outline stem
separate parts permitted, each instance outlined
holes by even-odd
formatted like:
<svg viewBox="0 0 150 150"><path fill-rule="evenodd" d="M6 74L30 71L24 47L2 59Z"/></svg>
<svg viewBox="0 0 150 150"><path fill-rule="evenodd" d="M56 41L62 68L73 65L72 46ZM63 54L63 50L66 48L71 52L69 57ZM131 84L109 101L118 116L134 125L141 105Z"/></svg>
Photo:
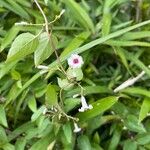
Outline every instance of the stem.
<svg viewBox="0 0 150 150"><path fill-rule="evenodd" d="M49 24L47 19L41 7L37 1L38 0L34 0L41 13L42 14L45 21L45 29L48 35L50 40L50 44L52 48L53 49L58 62L64 74L67 75L62 65L59 57L54 43L51 35L52 31L52 29L50 25L51 32L49 32Z"/></svg>
<svg viewBox="0 0 150 150"><path fill-rule="evenodd" d="M34 1L39 9L41 13L42 14L45 21L45 28L47 33L49 33L48 24L47 18L46 17L42 9L37 1L38 0L34 0Z"/></svg>
<svg viewBox="0 0 150 150"><path fill-rule="evenodd" d="M136 0L137 5L136 3L137 7L136 5L136 21L137 23L141 21L142 19L142 13L141 9L143 1L144 0Z"/></svg>
<svg viewBox="0 0 150 150"><path fill-rule="evenodd" d="M50 39L50 43L52 47L52 49L53 49L58 62L58 64L59 64L61 69L65 76L66 75L67 77L67 74L62 65L61 61L59 57L55 46L52 38L51 39L51 34L48 33L48 35Z"/></svg>
<svg viewBox="0 0 150 150"><path fill-rule="evenodd" d="M63 111L59 105L57 105L57 107L60 113L64 115L68 120L72 120L77 122L79 119L68 115Z"/></svg>
<svg viewBox="0 0 150 150"><path fill-rule="evenodd" d="M61 106L63 107L63 102L62 95L63 89L61 87L59 94Z"/></svg>
<svg viewBox="0 0 150 150"><path fill-rule="evenodd" d="M51 35L52 31L51 25L50 28L50 33L49 30L49 24L47 19L41 7L37 1L38 0L34 0L37 6L42 14L45 21L45 29L48 35L50 42L50 44L55 53L57 60L60 66L62 71L66 76L67 78L67 74L64 69L61 63L61 61L59 57L54 43ZM69 116L61 109L59 105L58 104L58 108L61 113L65 116L68 118L66 119L71 119L77 121L75 120L79 120L78 119L71 116ZM61 93L63 91L60 91L60 95Z"/></svg>

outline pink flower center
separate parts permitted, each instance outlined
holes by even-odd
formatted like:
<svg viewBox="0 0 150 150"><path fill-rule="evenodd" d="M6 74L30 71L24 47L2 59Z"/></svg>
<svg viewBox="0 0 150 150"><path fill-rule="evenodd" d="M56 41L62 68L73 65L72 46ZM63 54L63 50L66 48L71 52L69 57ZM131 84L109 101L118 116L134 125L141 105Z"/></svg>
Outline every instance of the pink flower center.
<svg viewBox="0 0 150 150"><path fill-rule="evenodd" d="M76 59L73 59L73 63L75 64L79 63L79 61L76 57Z"/></svg>

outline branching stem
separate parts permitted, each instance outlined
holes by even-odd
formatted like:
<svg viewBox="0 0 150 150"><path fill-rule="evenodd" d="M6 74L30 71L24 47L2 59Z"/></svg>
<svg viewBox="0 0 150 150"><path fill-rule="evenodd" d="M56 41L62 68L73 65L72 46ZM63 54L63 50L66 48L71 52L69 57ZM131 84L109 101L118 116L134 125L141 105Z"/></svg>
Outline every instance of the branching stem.
<svg viewBox="0 0 150 150"><path fill-rule="evenodd" d="M63 67L57 52L57 50L54 43L51 35L52 31L51 25L50 28L51 32L49 32L49 24L47 18L44 13L42 9L37 0L34 0L34 1L39 9L41 13L42 14L45 21L45 29L49 37L50 43L53 50L57 59L59 65L60 65L62 72L66 75L67 75Z"/></svg>

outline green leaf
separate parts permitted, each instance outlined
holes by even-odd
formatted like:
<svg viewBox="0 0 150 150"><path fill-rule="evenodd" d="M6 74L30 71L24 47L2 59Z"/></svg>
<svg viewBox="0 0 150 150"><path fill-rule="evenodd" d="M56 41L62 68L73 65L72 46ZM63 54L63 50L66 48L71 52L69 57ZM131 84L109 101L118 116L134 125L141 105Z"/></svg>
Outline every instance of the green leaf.
<svg viewBox="0 0 150 150"><path fill-rule="evenodd" d="M1 0L0 3L0 4L11 11L15 13L21 17L26 18L24 19L29 19L30 18L28 14L24 8L23 8L18 4L14 1L10 0Z"/></svg>
<svg viewBox="0 0 150 150"><path fill-rule="evenodd" d="M105 86L100 86L96 85L98 86L83 86L84 90L85 88L84 93L85 95L94 94L106 93L110 93L112 91L110 90ZM66 93L67 97L69 97L79 93L81 89L80 88L76 88L72 90L71 90Z"/></svg>
<svg viewBox="0 0 150 150"><path fill-rule="evenodd" d="M45 100L46 105L49 107L55 106L56 105L58 100L56 91L53 85L49 84L50 85L47 85L46 95Z"/></svg>
<svg viewBox="0 0 150 150"><path fill-rule="evenodd" d="M114 31L118 31L117 30L128 26L132 24L130 23L133 23L133 20L128 21L124 22L123 22L112 26L112 30Z"/></svg>
<svg viewBox="0 0 150 150"><path fill-rule="evenodd" d="M23 9L25 8L23 7L16 2L15 1L7 0L5 1L9 1L8 2L10 5L12 9L10 10L12 11L16 12L15 13L26 19L30 19L30 17L26 10L27 9ZM14 10L15 10L16 11L14 11Z"/></svg>
<svg viewBox="0 0 150 150"><path fill-rule="evenodd" d="M117 149L117 147L119 143L121 136L121 129L118 128L120 127L116 128L114 132L110 143L109 146L108 150L113 150Z"/></svg>
<svg viewBox="0 0 150 150"><path fill-rule="evenodd" d="M111 9L119 2L116 0L105 0L104 3L103 13L102 22L102 35L105 36L109 34L111 27L112 18L113 16L113 12L111 12Z"/></svg>
<svg viewBox="0 0 150 150"><path fill-rule="evenodd" d="M109 34L112 20L112 16L111 9L113 1L114 0L109 1L111 0L105 0L104 5L103 11L102 22L102 35L105 36Z"/></svg>
<svg viewBox="0 0 150 150"><path fill-rule="evenodd" d="M83 79L83 73L81 68L77 68L73 70L74 74L75 72L76 80L79 81Z"/></svg>
<svg viewBox="0 0 150 150"><path fill-rule="evenodd" d="M99 144L93 143L92 144L92 150L104 150Z"/></svg>
<svg viewBox="0 0 150 150"><path fill-rule="evenodd" d="M150 143L150 133L143 133L145 134L140 134L136 136L136 140L139 145L145 145Z"/></svg>
<svg viewBox="0 0 150 150"><path fill-rule="evenodd" d="M124 53L124 52L121 47L113 47L115 51L120 58L122 62L128 71L130 72L129 68L126 57Z"/></svg>
<svg viewBox="0 0 150 150"><path fill-rule="evenodd" d="M101 139L100 140L100 136L98 132L96 132L93 137L93 139L94 143L95 143L99 144Z"/></svg>
<svg viewBox="0 0 150 150"><path fill-rule="evenodd" d="M77 48L83 43L84 43L85 40L90 36L90 32L83 32L81 33L74 38L64 50L61 54L60 57L64 57L65 56L73 50Z"/></svg>
<svg viewBox="0 0 150 150"><path fill-rule="evenodd" d="M12 133L8 135L8 140L10 141L14 139L23 133L29 130L29 129L34 127L34 124L31 122L27 122L23 124L17 128L12 132L10 132Z"/></svg>
<svg viewBox="0 0 150 150"><path fill-rule="evenodd" d="M75 78L76 81L78 81L82 80L83 76L83 73L81 68L75 68L71 69L73 68L68 68L67 70L67 74L68 78L73 79L71 78Z"/></svg>
<svg viewBox="0 0 150 150"><path fill-rule="evenodd" d="M108 97L98 100L90 105L94 106L93 107L93 109L85 111L86 112L78 113L77 116L78 117L80 121L85 121L94 117L102 113L108 109L112 106L118 101L118 97L111 96L109 97Z"/></svg>
<svg viewBox="0 0 150 150"><path fill-rule="evenodd" d="M73 83L68 83L70 82L66 79L57 78L58 82L58 84L61 89L68 90L73 87Z"/></svg>
<svg viewBox="0 0 150 150"><path fill-rule="evenodd" d="M130 88L123 89L122 92L129 94L133 95L132 94L138 95L142 95L145 96L150 97L150 92L147 90L141 87L128 87Z"/></svg>
<svg viewBox="0 0 150 150"><path fill-rule="evenodd" d="M8 95L7 96L7 100L5 104L4 103L5 108L9 103L13 102L14 98L15 97L17 92L19 89L18 85L17 84L16 82L15 84L13 84L9 91Z"/></svg>
<svg viewBox="0 0 150 150"><path fill-rule="evenodd" d="M137 66L143 70L141 71L145 71L145 72L150 78L150 69L146 66L145 65L142 61L141 61L134 55L133 54L126 51L125 50L126 58L131 61Z"/></svg>
<svg viewBox="0 0 150 150"><path fill-rule="evenodd" d="M31 146L30 150L47 150L48 145L51 144L52 140L53 141L54 136L55 135L51 134L47 136L41 139L40 139Z"/></svg>
<svg viewBox="0 0 150 150"><path fill-rule="evenodd" d="M127 33L122 36L122 39L128 40L132 40L144 38L150 37L150 31L140 31L136 32L131 32Z"/></svg>
<svg viewBox="0 0 150 150"><path fill-rule="evenodd" d="M118 46L125 47L130 46L128 47L137 46L146 47L150 47L150 43L146 42L136 41L132 41L118 40L109 40L104 43L105 44L113 46Z"/></svg>
<svg viewBox="0 0 150 150"><path fill-rule="evenodd" d="M0 124L6 127L8 127L6 116L4 107L1 105L0 106Z"/></svg>
<svg viewBox="0 0 150 150"><path fill-rule="evenodd" d="M66 98L64 102L65 104L64 108L65 112L68 112L74 108L78 105L79 105L81 101L80 100L79 98L68 98L67 100Z"/></svg>
<svg viewBox="0 0 150 150"><path fill-rule="evenodd" d="M13 26L7 33L2 41L0 49L0 52L2 52L14 39L17 35L19 31L19 29L17 27Z"/></svg>
<svg viewBox="0 0 150 150"><path fill-rule="evenodd" d="M84 28L89 29L94 33L94 26L92 21L89 16L83 8L77 3L73 0L63 0L63 2L67 5L67 9L68 7L71 13L71 17L72 17L80 24L84 27Z"/></svg>
<svg viewBox="0 0 150 150"><path fill-rule="evenodd" d="M43 114L43 113L46 108L45 106L41 106L36 112L35 111L31 118L32 122L38 119L39 116Z"/></svg>
<svg viewBox="0 0 150 150"><path fill-rule="evenodd" d="M15 150L24 150L25 148L26 143L26 139L24 138L18 138L15 144Z"/></svg>
<svg viewBox="0 0 150 150"><path fill-rule="evenodd" d="M49 57L50 57L53 52L54 52L53 47L51 44L51 42L49 38L49 35L45 32L41 34L39 39L39 43L36 50L35 49L34 57L34 61L36 66L38 66L40 64ZM58 42L56 36L52 35L51 34L52 38L51 36L52 39L53 45L56 45L54 46L55 48Z"/></svg>
<svg viewBox="0 0 150 150"><path fill-rule="evenodd" d="M32 111L34 112L37 111L37 105L35 97L32 95L31 97L31 94L28 100L28 106L31 110Z"/></svg>
<svg viewBox="0 0 150 150"><path fill-rule="evenodd" d="M15 150L15 148L12 144L8 143L4 145L1 147L5 150Z"/></svg>
<svg viewBox="0 0 150 150"><path fill-rule="evenodd" d="M68 143L71 143L72 139L72 130L70 124L71 123L65 123L67 124L63 125L63 131Z"/></svg>
<svg viewBox="0 0 150 150"><path fill-rule="evenodd" d="M2 145L8 142L7 136L5 131L3 127L0 126L0 145Z"/></svg>
<svg viewBox="0 0 150 150"><path fill-rule="evenodd" d="M116 114L117 114L123 118L127 116L129 112L128 109L128 107L122 103L118 101L115 105L113 105L112 109L115 113Z"/></svg>
<svg viewBox="0 0 150 150"><path fill-rule="evenodd" d="M38 120L37 119L38 124L37 122L38 126L38 137L42 137L45 136L50 133L53 129L53 125L48 118L45 118L45 116L40 116Z"/></svg>
<svg viewBox="0 0 150 150"><path fill-rule="evenodd" d="M37 36L32 35L34 34L28 33L23 33L18 36L17 37L12 44L12 45L9 51L6 62L14 61L19 60L30 54L35 51L35 50L37 46L38 42Z"/></svg>
<svg viewBox="0 0 150 150"><path fill-rule="evenodd" d="M7 74L10 70L11 69L16 65L17 61L12 61L14 62L6 63L4 62L0 63L0 79Z"/></svg>
<svg viewBox="0 0 150 150"><path fill-rule="evenodd" d="M38 133L38 128L34 128L36 127L32 128L31 128L26 131L26 134L25 139L28 140L33 139L31 138L37 137Z"/></svg>
<svg viewBox="0 0 150 150"><path fill-rule="evenodd" d="M25 97L26 99L26 95L27 95L29 90L27 89L25 90L24 91L21 96L18 100L17 105L16 103L15 115L14 120L16 123L18 116L19 112L21 108L22 102L23 104Z"/></svg>
<svg viewBox="0 0 150 150"><path fill-rule="evenodd" d="M81 136L79 136L77 140L78 146L79 149L82 150L91 150L92 148L89 140L87 136L83 135Z"/></svg>
<svg viewBox="0 0 150 150"><path fill-rule="evenodd" d="M109 12L105 13L103 16L102 23L102 35L105 36L109 34L110 28L112 17L111 13L107 13Z"/></svg>
<svg viewBox="0 0 150 150"><path fill-rule="evenodd" d="M131 140L126 140L128 141L125 141L123 146L123 150L137 150L137 143L136 142Z"/></svg>
<svg viewBox="0 0 150 150"><path fill-rule="evenodd" d="M15 0L16 2L23 6L27 7L31 7L32 5L30 2L30 1L23 0L19 1L21 0ZM29 13L28 9L27 10Z"/></svg>
<svg viewBox="0 0 150 150"><path fill-rule="evenodd" d="M127 128L132 131L142 133L146 132L145 128L144 127L141 123L138 122L138 118L136 116L132 115L128 115L127 117L128 118L124 120L124 123Z"/></svg>
<svg viewBox="0 0 150 150"><path fill-rule="evenodd" d="M11 73L12 79L16 80L20 80L21 78L21 74L15 70L12 70Z"/></svg>
<svg viewBox="0 0 150 150"><path fill-rule="evenodd" d="M149 98L147 97L146 97L143 102L140 110L139 118L139 122L141 122L148 114L150 110L150 96Z"/></svg>

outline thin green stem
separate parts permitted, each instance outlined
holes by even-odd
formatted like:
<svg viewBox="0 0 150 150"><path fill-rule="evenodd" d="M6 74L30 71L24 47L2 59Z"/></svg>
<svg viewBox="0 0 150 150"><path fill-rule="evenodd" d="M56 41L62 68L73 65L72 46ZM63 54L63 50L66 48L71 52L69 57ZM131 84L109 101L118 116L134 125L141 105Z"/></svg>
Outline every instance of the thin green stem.
<svg viewBox="0 0 150 150"><path fill-rule="evenodd" d="M48 22L46 17L42 9L37 1L38 0L34 0L34 1L39 9L41 13L42 14L45 21L45 28L47 33L49 33Z"/></svg>
<svg viewBox="0 0 150 150"><path fill-rule="evenodd" d="M49 24L47 19L41 7L37 1L38 0L34 0L37 6L42 14L45 21L45 29L48 35L50 40L50 44L54 52L57 59L58 63L60 66L64 74L67 75L63 67L57 52L57 50L54 43L51 35L52 31L51 25L50 28L50 33L49 30Z"/></svg>

